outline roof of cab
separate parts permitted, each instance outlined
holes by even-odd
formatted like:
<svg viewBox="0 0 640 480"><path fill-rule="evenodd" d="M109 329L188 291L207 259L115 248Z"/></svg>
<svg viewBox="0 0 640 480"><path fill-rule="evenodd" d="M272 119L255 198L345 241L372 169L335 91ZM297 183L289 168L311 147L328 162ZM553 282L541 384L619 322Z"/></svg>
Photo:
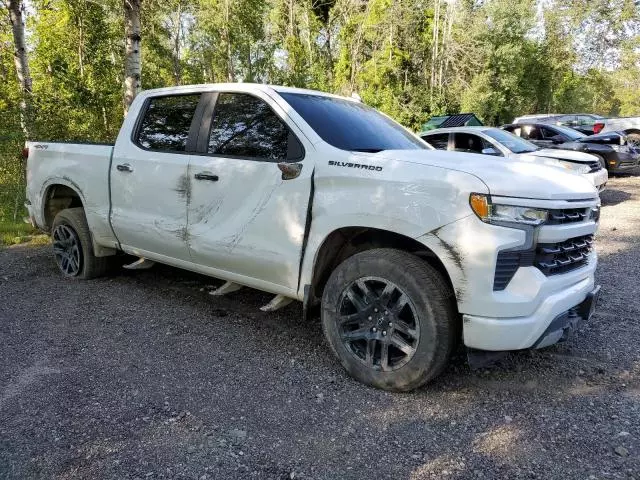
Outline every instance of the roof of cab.
<svg viewBox="0 0 640 480"><path fill-rule="evenodd" d="M238 82L236 83L216 83L189 85L176 86L145 90L140 93L140 95L149 96L156 96L160 94L165 94L193 93L218 89L225 90L233 90L245 92L258 91L268 92L273 91L280 93L293 93L328 97L357 102L359 101L353 98L341 96L330 93L314 90L283 86L254 83L248 83Z"/></svg>

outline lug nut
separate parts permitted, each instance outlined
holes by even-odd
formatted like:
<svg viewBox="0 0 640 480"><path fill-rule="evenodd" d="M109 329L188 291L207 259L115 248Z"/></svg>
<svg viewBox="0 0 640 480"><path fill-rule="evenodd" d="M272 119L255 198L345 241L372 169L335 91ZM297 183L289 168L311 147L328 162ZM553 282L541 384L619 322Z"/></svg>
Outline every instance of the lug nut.
<svg viewBox="0 0 640 480"><path fill-rule="evenodd" d="M390 321L388 324L389 327L392 327L393 325L392 321L391 323Z"/></svg>
<svg viewBox="0 0 640 480"><path fill-rule="evenodd" d="M373 332L376 332L377 330L374 326L372 329Z"/></svg>
<svg viewBox="0 0 640 480"><path fill-rule="evenodd" d="M368 320L372 320L372 316L370 316L369 315Z"/></svg>
<svg viewBox="0 0 640 480"><path fill-rule="evenodd" d="M374 312L376 312L377 314L378 310L377 308L376 308L374 308Z"/></svg>
<svg viewBox="0 0 640 480"><path fill-rule="evenodd" d="M387 311L385 311L385 315L389 315L389 312Z"/></svg>
<svg viewBox="0 0 640 480"><path fill-rule="evenodd" d="M386 336L387 332L385 331L383 331L382 334L384 336Z"/></svg>

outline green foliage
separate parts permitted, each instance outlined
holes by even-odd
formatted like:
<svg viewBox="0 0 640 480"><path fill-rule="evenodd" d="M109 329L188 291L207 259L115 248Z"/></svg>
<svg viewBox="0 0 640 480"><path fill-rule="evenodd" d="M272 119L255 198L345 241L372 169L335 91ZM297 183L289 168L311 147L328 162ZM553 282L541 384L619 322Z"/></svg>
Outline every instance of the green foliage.
<svg viewBox="0 0 640 480"><path fill-rule="evenodd" d="M376 107L415 130L431 116L465 111L474 112L488 124L500 124L522 114L544 112L590 112L608 115L640 115L640 11L633 0L333 0L146 0L142 2L142 83L143 89L180 84L233 81L266 82L318 89L348 95L358 93L366 103ZM124 24L121 0L31 0L27 13L28 51L33 81L33 119L29 129L34 138L48 140L114 141L123 117ZM4 11L0 20L0 222L20 221L24 213L24 166L18 154L25 139L19 123L21 93L16 79L10 23Z"/></svg>

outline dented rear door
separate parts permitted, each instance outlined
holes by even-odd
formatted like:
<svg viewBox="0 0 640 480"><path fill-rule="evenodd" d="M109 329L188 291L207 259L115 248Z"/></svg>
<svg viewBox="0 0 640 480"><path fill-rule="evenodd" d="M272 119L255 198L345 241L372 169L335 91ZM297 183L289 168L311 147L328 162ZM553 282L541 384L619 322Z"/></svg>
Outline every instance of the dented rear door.
<svg viewBox="0 0 640 480"><path fill-rule="evenodd" d="M286 113L264 93L218 92L204 114L198 142L199 155L192 157L189 169L192 183L191 200L188 209L188 240L192 261L198 264L238 274L281 287L271 289L296 294L311 190L313 165L309 155L312 145L302 145L301 134L294 125L287 124Z"/></svg>
<svg viewBox="0 0 640 480"><path fill-rule="evenodd" d="M182 260L190 260L187 242L187 209L190 198L191 181L188 174L190 151L194 151L199 125L198 117L201 94L193 94L150 97L145 103L131 137L117 142L110 170L112 212L111 217L112 226L119 242L125 250L143 256L147 252Z"/></svg>

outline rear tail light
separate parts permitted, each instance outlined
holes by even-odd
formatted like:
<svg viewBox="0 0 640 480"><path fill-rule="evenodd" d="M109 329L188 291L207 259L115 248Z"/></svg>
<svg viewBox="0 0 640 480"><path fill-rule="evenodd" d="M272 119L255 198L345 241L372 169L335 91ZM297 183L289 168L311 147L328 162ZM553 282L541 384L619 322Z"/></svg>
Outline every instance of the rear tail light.
<svg viewBox="0 0 640 480"><path fill-rule="evenodd" d="M598 134L599 133L603 130L604 126L604 123L598 122L594 124L594 134Z"/></svg>
<svg viewBox="0 0 640 480"><path fill-rule="evenodd" d="M22 150L21 154L23 159L28 159L29 153L29 149L28 147L24 147Z"/></svg>

